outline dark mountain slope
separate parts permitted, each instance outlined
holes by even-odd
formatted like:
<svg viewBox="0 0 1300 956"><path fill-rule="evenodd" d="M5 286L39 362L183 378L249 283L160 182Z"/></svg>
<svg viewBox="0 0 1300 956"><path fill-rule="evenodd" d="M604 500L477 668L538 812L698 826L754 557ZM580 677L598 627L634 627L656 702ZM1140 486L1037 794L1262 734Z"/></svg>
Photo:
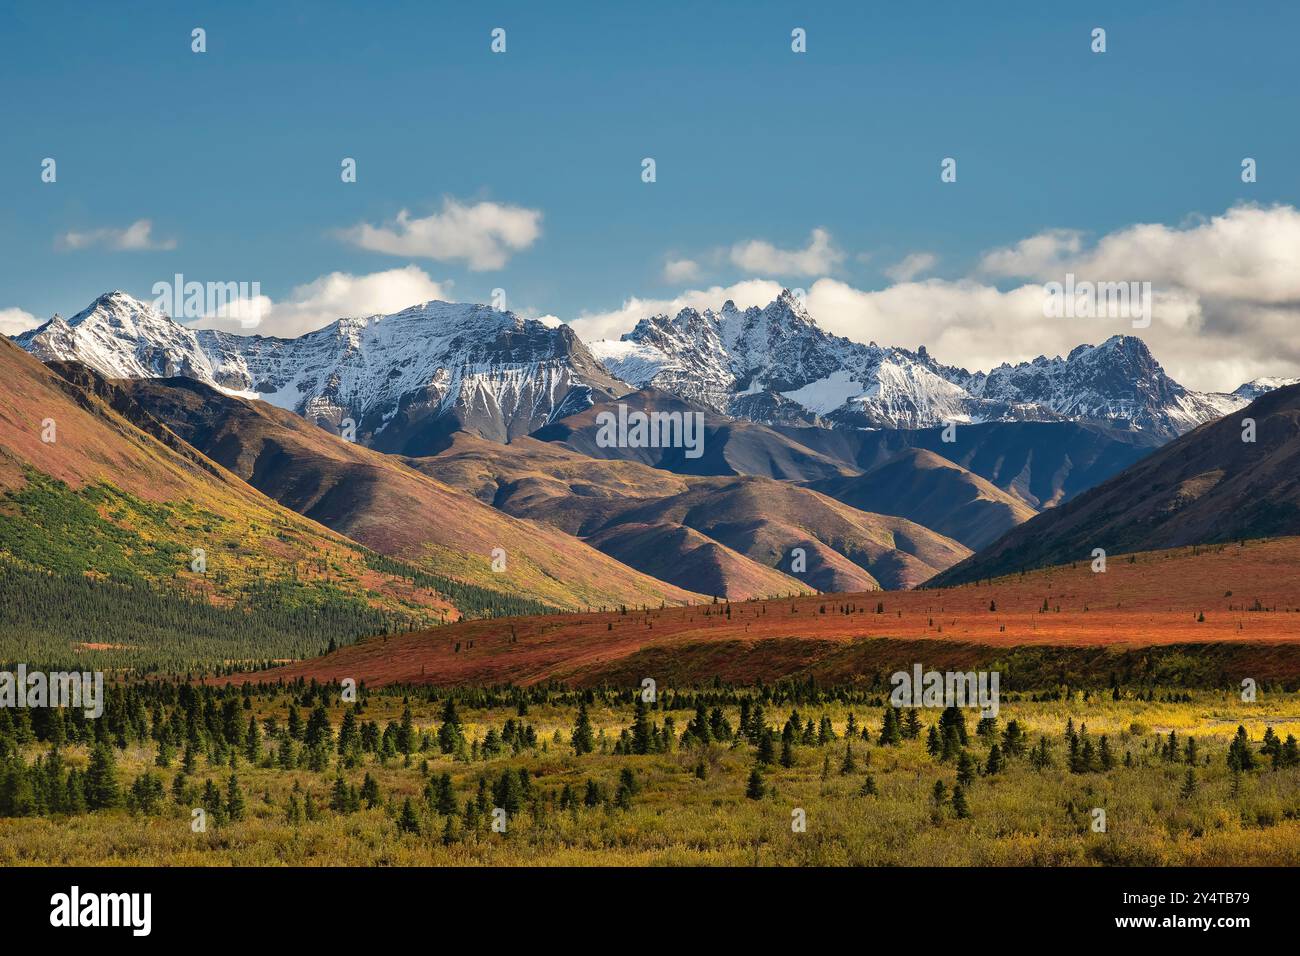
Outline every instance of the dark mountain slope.
<svg viewBox="0 0 1300 956"><path fill-rule="evenodd" d="M956 540L973 549L984 547L1037 513L1029 505L958 465L930 451L910 448L861 475L822 479L807 486L861 510L906 518Z"/></svg>
<svg viewBox="0 0 1300 956"><path fill-rule="evenodd" d="M1300 386L1289 386L1262 396L1240 412L1198 427L1092 490L1018 527L988 548L936 577L929 586L945 586L1041 566L1089 558L1094 548L1102 548L1109 554L1300 533ZM1243 421L1255 420L1255 442L1243 441Z"/></svg>

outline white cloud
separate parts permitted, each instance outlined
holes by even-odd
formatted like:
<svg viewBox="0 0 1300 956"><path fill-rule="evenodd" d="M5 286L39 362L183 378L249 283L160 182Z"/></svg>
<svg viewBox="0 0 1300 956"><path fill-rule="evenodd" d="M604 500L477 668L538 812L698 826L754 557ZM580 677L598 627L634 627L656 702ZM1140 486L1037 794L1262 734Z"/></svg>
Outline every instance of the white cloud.
<svg viewBox="0 0 1300 956"><path fill-rule="evenodd" d="M909 278L876 290L861 290L835 278L821 277L806 292L808 311L824 329L854 340L915 348L923 344L940 362L983 371L1005 362L1029 361L1040 355L1064 355L1080 344L1096 344L1115 334L1141 336L1168 374L1191 389L1225 391L1258 376L1300 377L1300 210L1290 206L1237 206L1216 217L1174 226L1143 224L1124 227L1090 242L1078 230L1051 230L985 254L975 275L955 280ZM1080 280L1151 282L1151 326L1137 329L1129 318L1049 318L1044 315L1045 281L1063 281L1067 271ZM755 278L731 287L689 291L669 300L628 299L620 309L580 316L572 325L587 339L618 337L646 314L674 313L684 306L715 309L731 297L742 307L767 304L780 291L781 282ZM1022 280L994 285L994 276Z"/></svg>
<svg viewBox="0 0 1300 956"><path fill-rule="evenodd" d="M666 282L673 283L690 282L698 278L701 270L698 263L689 259L675 259L666 261L663 271L663 277Z"/></svg>
<svg viewBox="0 0 1300 956"><path fill-rule="evenodd" d="M661 314L674 315L687 306L701 310L720 307L729 298L740 308L766 305L776 298L783 288L779 282L755 279L742 281L727 287L714 286L707 289L685 291L672 299L647 299L630 296L618 309L602 312L584 313L569 323L583 340L590 341L605 339L615 339L633 327L641 318Z"/></svg>
<svg viewBox="0 0 1300 956"><path fill-rule="evenodd" d="M898 282L909 282L919 275L932 269L937 261L937 256L928 252L916 252L908 255L898 263L884 270L886 276Z"/></svg>
<svg viewBox="0 0 1300 956"><path fill-rule="evenodd" d="M833 279L821 279L807 291L807 309L823 328L852 339L914 348L924 344L937 361L983 371L1005 362L1029 361L1040 355L1065 355L1078 344L1096 344L1115 334L1142 337L1164 370L1188 388L1225 391L1260 375L1300 376L1300 353L1287 333L1300 322L1300 308L1242 307L1229 325L1214 321L1201 298L1185 289L1153 289L1152 322L1149 328L1134 329L1129 318L1046 318L1043 313L1045 290L1037 283L1003 290L976 280L931 280L896 284L879 291L863 291Z"/></svg>
<svg viewBox="0 0 1300 956"><path fill-rule="evenodd" d="M823 329L859 341L914 348L923 345L940 361L973 369L987 369L1006 360L1031 359L1040 353L1055 354L1096 336L1095 330L1065 329L1062 321L1053 326L1043 316L1044 291L1040 285L1027 286L1005 292L973 280L950 281L937 279L899 283L877 291L862 291L836 279L822 279L815 282L806 294L807 309ZM1102 339L1116 330L1107 330Z"/></svg>
<svg viewBox="0 0 1300 956"><path fill-rule="evenodd" d="M402 209L390 225L376 227L365 222L339 232L341 237L364 249L399 256L427 258L439 261L464 261L472 271L498 270L505 265L511 254L531 246L541 234L542 211L491 202L466 205L452 198L445 198L441 211L422 218L413 218L408 210Z"/></svg>
<svg viewBox="0 0 1300 956"><path fill-rule="evenodd" d="M1064 256L1077 254L1082 246L1082 234L1074 230L1057 229L1046 231L1023 240L1010 247L992 250L984 255L980 265L980 271L992 276L1011 277L1035 276L1054 269Z"/></svg>
<svg viewBox="0 0 1300 956"><path fill-rule="evenodd" d="M0 310L0 335L9 336L14 336L40 325L42 321L35 316L19 308L5 308Z"/></svg>
<svg viewBox="0 0 1300 956"><path fill-rule="evenodd" d="M66 250L79 250L99 246L114 251L170 250L177 247L176 239L155 239L152 234L152 222L148 219L139 219L123 229L108 227L83 232L69 231L56 239L56 247Z"/></svg>
<svg viewBox="0 0 1300 956"><path fill-rule="evenodd" d="M730 260L736 266L750 273L766 273L781 276L807 276L828 274L843 258L843 253L833 246L830 233L821 227L812 231L808 246L804 249L782 250L763 240L751 240L735 243L730 252Z"/></svg>
<svg viewBox="0 0 1300 956"><path fill-rule="evenodd" d="M1079 280L1150 282L1155 295L1154 323L1142 333L1156 357L1175 378L1193 387L1223 389L1235 387L1244 372L1248 378L1264 374L1295 375L1300 367L1300 337L1294 333L1300 322L1300 210L1288 205L1260 206L1244 203L1210 218L1198 217L1182 225L1138 224L1118 229L1087 245L1078 231L1054 229L985 255L980 268L990 275L1062 282L1068 272Z"/></svg>
<svg viewBox="0 0 1300 956"><path fill-rule="evenodd" d="M449 284L436 282L414 264L403 268L362 275L333 272L294 288L288 299L276 302L265 296L252 300L241 300L218 315L204 318L192 324L197 328L219 328L236 333L294 337L321 327L341 317L353 317L392 313L425 301L449 298ZM245 328L240 319L257 318L257 324Z"/></svg>
<svg viewBox="0 0 1300 956"><path fill-rule="evenodd" d="M1156 224L1136 224L1105 235L1086 249L1078 233L1059 230L1034 236L1009 249L995 250L984 257L983 269L993 275L1060 280L1066 271L1096 281L1148 280L1155 285L1175 286L1215 299L1279 304L1300 302L1300 210L1286 205L1263 207L1243 203L1209 219L1199 218L1182 228Z"/></svg>

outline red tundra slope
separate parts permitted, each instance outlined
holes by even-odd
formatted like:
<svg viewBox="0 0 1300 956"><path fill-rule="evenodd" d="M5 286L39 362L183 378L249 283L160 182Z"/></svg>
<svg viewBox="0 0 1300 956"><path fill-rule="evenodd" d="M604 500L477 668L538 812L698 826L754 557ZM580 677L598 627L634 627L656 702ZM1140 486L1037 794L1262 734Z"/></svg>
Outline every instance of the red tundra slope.
<svg viewBox="0 0 1300 956"><path fill-rule="evenodd" d="M1101 656L1161 645L1193 645L1221 658L1250 648L1255 678L1294 680L1300 671L1300 540L1295 537L1141 553L1114 559L1105 573L1094 573L1086 561L949 589L828 595L598 614L568 614L468 622L404 635L372 638L319 659L235 679L352 678L369 683L524 684L553 680L582 684L633 679L637 673L670 673L676 680L771 680L804 672L852 679L886 658L913 655L909 659L960 664L1007 655L1011 648L1062 648L1076 659L1092 649Z"/></svg>

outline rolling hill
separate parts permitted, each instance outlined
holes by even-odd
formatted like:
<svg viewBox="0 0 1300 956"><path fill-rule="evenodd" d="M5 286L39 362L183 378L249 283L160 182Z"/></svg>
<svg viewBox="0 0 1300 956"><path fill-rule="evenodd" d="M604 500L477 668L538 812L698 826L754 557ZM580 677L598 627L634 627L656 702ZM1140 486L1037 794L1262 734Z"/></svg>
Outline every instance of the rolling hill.
<svg viewBox="0 0 1300 956"><path fill-rule="evenodd" d="M548 522L641 569L674 582L735 599L806 590L840 591L912 586L927 578L929 568L947 566L969 553L964 546L906 519L865 513L812 490L766 477L677 475L633 461L590 458L561 445L525 439L503 446L459 435L450 449L435 457L411 460L411 464L514 515ZM797 547L805 552L800 571L793 565Z"/></svg>
<svg viewBox="0 0 1300 956"><path fill-rule="evenodd" d="M589 457L628 460L681 474L702 475L748 475L788 480L810 480L853 473L859 469L788 438L768 426L724 416L704 406L657 389L647 388L615 399L600 401L591 407L554 421L530 436L542 441L559 443ZM698 458L687 457L683 448L602 447L597 441L596 415L616 410L621 403L631 411L703 414L704 427L703 452Z"/></svg>
<svg viewBox="0 0 1300 956"><path fill-rule="evenodd" d="M947 459L923 449L910 448L861 475L824 479L810 483L809 487L860 510L903 517L954 539L973 550L978 550L1038 513L1029 505Z"/></svg>
<svg viewBox="0 0 1300 956"><path fill-rule="evenodd" d="M189 378L121 380L113 386L187 442L278 502L383 554L403 560L427 572L467 582L504 595L523 596L554 607L571 609L623 604L679 603L701 596L639 572L547 524L518 519L411 468L400 459L342 439L288 411L263 402L231 396ZM493 570L494 549L504 550L505 569Z"/></svg>
<svg viewBox="0 0 1300 956"><path fill-rule="evenodd" d="M165 663L177 667L241 658L259 660L315 653L329 641L437 622L459 613L447 595L416 581L412 568L382 565L377 554L271 500L161 428L156 436L138 428L110 406L99 389L63 379L8 341L0 343L0 490L0 570L5 584L0 613L7 653L26 660L86 660L86 650L99 648L104 666ZM499 610L541 609L536 602L500 602Z"/></svg>
<svg viewBox="0 0 1300 956"><path fill-rule="evenodd" d="M839 463L854 472L871 470L908 449L922 449L946 458L1038 511L1054 507L1121 471L1159 447L1159 442L1148 434L1095 424L1062 421L995 422L956 426L952 442L945 442L942 428L911 430L854 430L777 426L773 429L782 436Z"/></svg>

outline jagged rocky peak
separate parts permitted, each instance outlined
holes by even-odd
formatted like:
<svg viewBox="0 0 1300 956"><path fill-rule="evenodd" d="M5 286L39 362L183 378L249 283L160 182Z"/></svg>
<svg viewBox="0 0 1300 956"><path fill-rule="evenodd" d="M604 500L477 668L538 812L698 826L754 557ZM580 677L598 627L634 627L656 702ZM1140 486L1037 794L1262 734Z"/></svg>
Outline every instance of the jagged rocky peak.
<svg viewBox="0 0 1300 956"><path fill-rule="evenodd" d="M1079 345L1063 357L1044 357L974 373L938 362L922 344L915 350L860 343L825 332L790 289L766 305L740 309L729 299L718 310L689 308L645 318L619 340L583 344L567 325L552 324L483 305L431 300L388 315L344 318L294 339L191 329L121 290L105 294L69 321L57 317L16 339L21 346L44 360L80 361L111 377L187 376L226 390L272 402L332 428L351 417L362 442L415 455L437 447L457 428L505 442L632 387L656 387L724 414L766 423L831 425L858 428L927 428L951 422L1070 419L1124 425L1168 439L1236 409L1291 379L1258 379L1230 393L1194 393L1168 376L1140 337L1116 335L1097 345Z"/></svg>
<svg viewBox="0 0 1300 956"><path fill-rule="evenodd" d="M451 430L464 429L502 442L542 427L556 412L574 413L597 399L624 391L566 325L554 326L484 305L428 301L388 315L343 318L294 339L191 329L121 291L102 296L68 323L52 321L18 339L20 345L42 359L80 361L111 377L137 378L186 376L225 390L271 402L331 428L351 417L362 441L416 454L435 448Z"/></svg>
<svg viewBox="0 0 1300 956"><path fill-rule="evenodd" d="M856 342L824 332L793 293L786 289L769 305L741 310L728 300L717 313L686 308L674 316L643 320L618 343L595 343L592 349L614 375L638 387L653 386L709 405L717 411L769 423L797 420L869 428L919 428L957 422L1075 419L1142 428L1168 439L1241 406L1251 390L1244 386L1241 394L1202 394L1186 389L1166 374L1141 338L1117 334L1097 345L1081 344L1066 355L1001 365L986 373L940 364L922 343L916 351Z"/></svg>

